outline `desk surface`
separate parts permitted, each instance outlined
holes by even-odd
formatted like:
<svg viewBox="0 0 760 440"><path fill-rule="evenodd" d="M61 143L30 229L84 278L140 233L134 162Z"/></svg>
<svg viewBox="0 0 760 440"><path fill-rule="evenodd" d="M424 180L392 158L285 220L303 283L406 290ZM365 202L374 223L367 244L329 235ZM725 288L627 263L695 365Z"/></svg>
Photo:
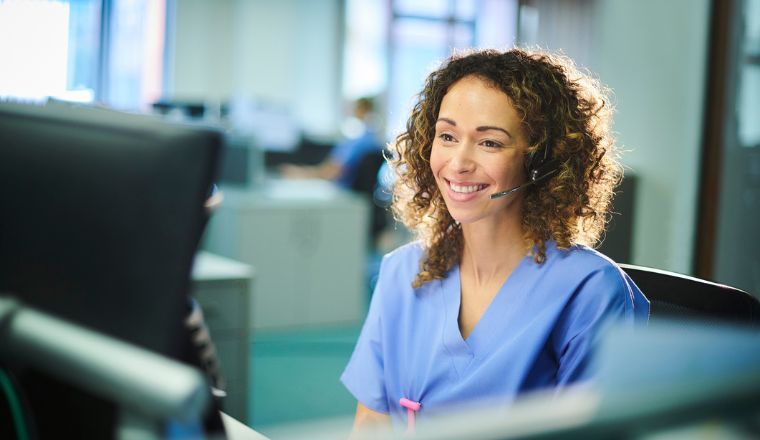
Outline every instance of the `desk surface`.
<svg viewBox="0 0 760 440"><path fill-rule="evenodd" d="M254 271L252 267L242 262L203 251L199 251L196 255L192 271L192 280L197 281L224 280L233 279L249 279L254 275Z"/></svg>
<svg viewBox="0 0 760 440"><path fill-rule="evenodd" d="M230 416L222 412L221 414L224 427L229 440L268 440L268 438L264 436Z"/></svg>

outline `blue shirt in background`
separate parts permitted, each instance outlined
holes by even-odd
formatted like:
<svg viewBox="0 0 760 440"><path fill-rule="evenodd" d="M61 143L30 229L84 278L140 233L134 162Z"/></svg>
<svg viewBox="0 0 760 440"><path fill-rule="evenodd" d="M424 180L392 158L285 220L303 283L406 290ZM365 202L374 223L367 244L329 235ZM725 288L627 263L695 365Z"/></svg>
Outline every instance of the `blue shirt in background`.
<svg viewBox="0 0 760 440"><path fill-rule="evenodd" d="M335 182L342 187L349 188L354 181L356 177L357 168L362 158L367 154L382 151L382 146L373 130L367 129L362 135L356 138L348 139L336 145L330 152L329 159L337 163L341 166L341 173Z"/></svg>

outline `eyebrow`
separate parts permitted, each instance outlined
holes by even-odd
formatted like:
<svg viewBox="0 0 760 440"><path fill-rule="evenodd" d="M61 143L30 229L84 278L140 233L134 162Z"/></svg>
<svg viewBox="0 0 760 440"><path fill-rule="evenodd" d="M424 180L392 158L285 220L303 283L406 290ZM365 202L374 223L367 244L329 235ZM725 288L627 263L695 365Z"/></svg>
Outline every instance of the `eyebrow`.
<svg viewBox="0 0 760 440"><path fill-rule="evenodd" d="M480 126L476 128L476 131L481 132L493 130L500 131L507 135L510 139L514 138L509 131L503 128L496 126L492 126L489 125L485 126ZM445 122L453 126L457 126L456 122L450 118L440 117L435 123L441 122Z"/></svg>

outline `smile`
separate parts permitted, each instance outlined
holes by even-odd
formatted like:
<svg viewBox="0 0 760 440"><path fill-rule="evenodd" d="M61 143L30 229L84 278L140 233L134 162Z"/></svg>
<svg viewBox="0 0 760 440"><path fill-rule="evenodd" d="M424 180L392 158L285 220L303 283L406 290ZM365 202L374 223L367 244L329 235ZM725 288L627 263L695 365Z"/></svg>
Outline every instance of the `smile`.
<svg viewBox="0 0 760 440"><path fill-rule="evenodd" d="M470 195L481 191L489 186L488 184L466 183L455 183L447 179L445 180L448 186L452 193L462 195Z"/></svg>
<svg viewBox="0 0 760 440"><path fill-rule="evenodd" d="M487 186L483 184L466 186L462 186L452 183L454 182L449 182L450 186L453 191L460 193L470 193L482 190Z"/></svg>

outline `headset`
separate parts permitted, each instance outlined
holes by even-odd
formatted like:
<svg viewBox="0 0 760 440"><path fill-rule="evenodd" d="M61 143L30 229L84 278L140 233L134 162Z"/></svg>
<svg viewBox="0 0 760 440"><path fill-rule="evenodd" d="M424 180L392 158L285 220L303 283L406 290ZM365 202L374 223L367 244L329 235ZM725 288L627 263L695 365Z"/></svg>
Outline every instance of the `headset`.
<svg viewBox="0 0 760 440"><path fill-rule="evenodd" d="M529 155L526 166L528 178L526 182L520 185L505 191L497 192L489 196L491 200L503 197L516 192L528 186L533 185L550 177L559 172L560 161L556 159L550 159L550 147L547 145L541 147Z"/></svg>

